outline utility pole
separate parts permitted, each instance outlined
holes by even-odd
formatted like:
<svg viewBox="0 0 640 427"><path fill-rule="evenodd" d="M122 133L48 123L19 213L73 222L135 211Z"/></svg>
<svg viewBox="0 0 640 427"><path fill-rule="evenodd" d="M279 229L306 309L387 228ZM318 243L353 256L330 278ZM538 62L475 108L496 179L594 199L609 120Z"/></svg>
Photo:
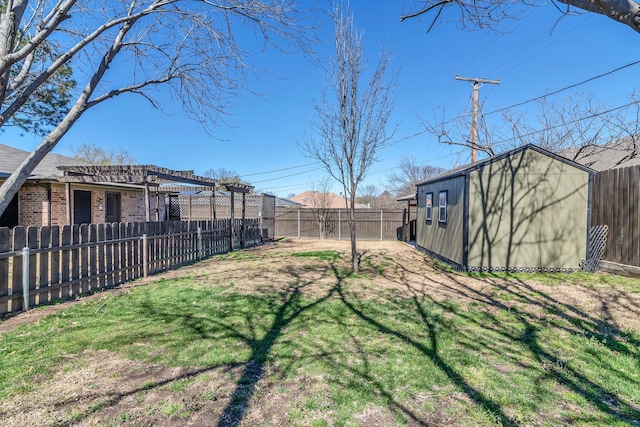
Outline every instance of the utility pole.
<svg viewBox="0 0 640 427"><path fill-rule="evenodd" d="M478 101L479 83L500 84L500 80L490 80L486 78L475 78L459 77L456 73L455 80L468 81L473 83L473 103L472 126L472 145L471 160L474 164L476 160L477 132L477 117Z"/></svg>

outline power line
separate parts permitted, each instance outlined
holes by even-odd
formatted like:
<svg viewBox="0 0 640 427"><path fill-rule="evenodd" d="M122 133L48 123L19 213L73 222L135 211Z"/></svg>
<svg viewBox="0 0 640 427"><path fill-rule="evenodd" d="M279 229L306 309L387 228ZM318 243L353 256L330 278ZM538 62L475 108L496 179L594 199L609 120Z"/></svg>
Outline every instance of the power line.
<svg viewBox="0 0 640 427"><path fill-rule="evenodd" d="M548 93L505 107L500 108L483 114L485 116L503 111L520 106L542 99L548 96L554 95L590 82L617 72L630 67L640 64L640 60L638 60L592 77L577 83L572 84ZM463 115L459 115L443 122L442 125L450 123L458 119L466 117L467 113Z"/></svg>
<svg viewBox="0 0 640 427"><path fill-rule="evenodd" d="M519 135L518 137L514 137L505 139L495 142L495 144L498 144L506 142L513 141L519 138L524 137L530 136L549 130L554 129L579 122L585 120L594 118L634 105L640 104L640 100L636 100L626 104L612 108L608 110L596 113L590 115L552 126L525 134Z"/></svg>
<svg viewBox="0 0 640 427"><path fill-rule="evenodd" d="M295 169L303 167L318 164L320 163L316 161L317 162L305 163L307 164L298 165L280 169L254 173L241 175L244 177L242 178L251 176L268 174L289 170Z"/></svg>
<svg viewBox="0 0 640 427"><path fill-rule="evenodd" d="M259 181L255 181L251 183L253 184L257 184L259 183L273 181L293 176L305 174L311 172L318 170L323 169L323 167L319 167L317 168L316 168L300 172L282 176L274 178L267 179Z"/></svg>
<svg viewBox="0 0 640 427"><path fill-rule="evenodd" d="M426 128L425 130L419 131L413 134L391 141L385 143L380 145L380 149L386 148L397 144L413 138L427 132Z"/></svg>
<svg viewBox="0 0 640 427"><path fill-rule="evenodd" d="M511 106L500 108L484 114L485 116L523 105L532 102L542 99L548 96L554 95L559 93L582 85L592 81L606 76L635 65L640 64L640 59L631 63L621 66L609 71L595 76L574 84L565 87L531 99L511 105Z"/></svg>
<svg viewBox="0 0 640 427"><path fill-rule="evenodd" d="M516 65L510 68L510 69L501 75L504 76L510 73L514 70L530 60L537 55L551 46L555 44L589 20L593 16L591 14L568 30L533 53L527 56L527 58L521 61ZM517 52L495 67L489 74L496 74L497 69L498 69L515 57L541 38L544 35L553 31L557 24L556 21L549 29L542 32L536 37Z"/></svg>

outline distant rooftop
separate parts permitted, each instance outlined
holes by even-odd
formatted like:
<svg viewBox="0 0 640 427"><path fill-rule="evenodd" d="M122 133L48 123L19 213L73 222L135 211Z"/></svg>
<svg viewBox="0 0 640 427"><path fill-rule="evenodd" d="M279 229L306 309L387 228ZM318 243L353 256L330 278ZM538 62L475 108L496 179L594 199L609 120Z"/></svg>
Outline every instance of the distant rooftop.
<svg viewBox="0 0 640 427"><path fill-rule="evenodd" d="M603 145L591 145L566 149L558 153L581 164L597 171L603 171L623 167L640 165L640 136L636 136L615 140Z"/></svg>

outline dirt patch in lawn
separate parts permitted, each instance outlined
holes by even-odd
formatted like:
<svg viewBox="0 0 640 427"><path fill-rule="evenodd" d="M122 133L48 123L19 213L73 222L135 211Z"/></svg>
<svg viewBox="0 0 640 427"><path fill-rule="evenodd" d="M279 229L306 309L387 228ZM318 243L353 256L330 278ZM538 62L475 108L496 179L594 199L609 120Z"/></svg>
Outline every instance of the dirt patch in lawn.
<svg viewBox="0 0 640 427"><path fill-rule="evenodd" d="M570 324L578 322L593 324L598 332L606 335L628 330L640 331L640 295L621 286L578 284L559 281L546 285L537 281L518 278L478 278L454 272L401 242L359 241L362 258L360 275L349 275L349 241L284 240L221 256L144 280L140 280L87 298L104 298L106 303L111 294L126 292L131 287L177 278L186 278L197 287L221 287L231 292L250 295L282 293L292 289L311 299L335 293L336 284L348 281L350 286L343 288L349 297L385 300L396 298L427 300L441 306L455 304L466 307L471 305L490 312L517 311L543 322L550 316L565 320ZM32 387L29 392L4 398L0 416L1 425L139 425L194 426L281 425L332 425L332 403L328 385L324 378L298 377L295 382L278 381L277 367L266 363L246 387L250 396L242 396L243 376L247 375L247 365L195 368L174 368L130 360L109 351L85 351L60 361L53 374ZM354 416L353 422L365 426L402 424L417 425L445 425L457 423L456 415L429 404L435 399L426 394L404 402L392 402L404 414L402 419L388 409L370 404ZM6 331L26 323L39 321L44 316L88 300L83 299L19 314L0 323L0 331ZM468 403L469 396L453 389L436 401L452 407ZM507 375L514 372L513 366L495 365L495 371Z"/></svg>
<svg viewBox="0 0 640 427"><path fill-rule="evenodd" d="M618 287L557 281L548 286L534 280L488 277L478 278L452 271L445 265L426 256L407 244L391 241L359 241L358 246L361 257L361 271L363 286L350 290L364 298L383 298L393 294L400 297L426 295L435 301L479 302L500 309L513 306L542 313L550 307L570 311L578 316L597 319L623 329L640 329L640 294ZM337 277L346 275L350 262L350 246L348 241L284 239L276 242L214 258L199 263L124 284L115 289L111 289L76 300L32 310L0 321L0 333L26 323L36 322L43 317L89 299L99 298L123 292L130 288L164 280L187 277L197 279L203 285L230 283L230 290L242 292L278 292L287 287L295 286L310 296L324 295L329 288L335 285ZM310 258L293 256L294 254L333 251L341 254L334 264L336 270L328 269L322 259L309 263Z"/></svg>

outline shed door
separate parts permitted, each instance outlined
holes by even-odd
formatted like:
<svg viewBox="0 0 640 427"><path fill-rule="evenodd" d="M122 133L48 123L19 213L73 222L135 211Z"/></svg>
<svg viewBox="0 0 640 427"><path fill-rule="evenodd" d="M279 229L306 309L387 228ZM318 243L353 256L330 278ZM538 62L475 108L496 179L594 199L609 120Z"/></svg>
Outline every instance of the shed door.
<svg viewBox="0 0 640 427"><path fill-rule="evenodd" d="M74 224L91 224L91 191L78 190L74 190L74 207L73 211L74 215Z"/></svg>
<svg viewBox="0 0 640 427"><path fill-rule="evenodd" d="M106 211L105 222L109 223L121 221L121 214L120 193L106 193Z"/></svg>

